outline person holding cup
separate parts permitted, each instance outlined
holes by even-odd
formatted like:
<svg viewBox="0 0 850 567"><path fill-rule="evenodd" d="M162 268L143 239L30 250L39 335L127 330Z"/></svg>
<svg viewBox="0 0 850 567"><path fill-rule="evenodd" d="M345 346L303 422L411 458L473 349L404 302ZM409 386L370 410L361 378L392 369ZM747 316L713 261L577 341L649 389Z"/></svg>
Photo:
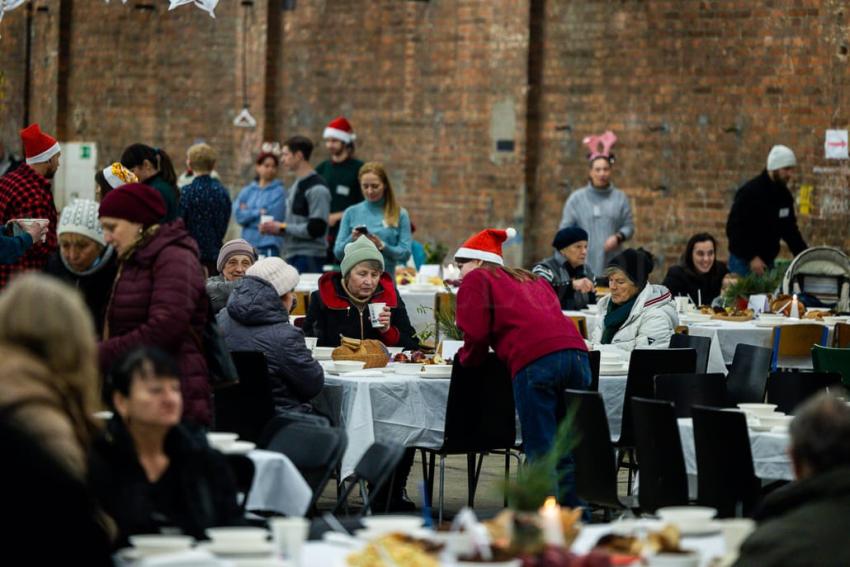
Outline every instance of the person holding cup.
<svg viewBox="0 0 850 567"><path fill-rule="evenodd" d="M303 332L290 323L289 314L295 303L294 290L299 280L299 273L280 257L261 259L251 266L232 293L226 307L217 314L217 323L230 351L259 351L265 354L276 410L281 411L294 411L312 413L313 409L309 403L321 390L324 384L324 372L320 364L315 360L306 344Z"/></svg>
<svg viewBox="0 0 850 567"><path fill-rule="evenodd" d="M273 152L261 152L255 162L256 179L241 190L232 207L234 219L242 228L242 237L256 248L259 256L279 256L283 240L281 236L261 233L259 228L263 223L283 220L285 216L286 192L283 184L278 178L279 157Z"/></svg>
<svg viewBox="0 0 850 567"><path fill-rule="evenodd" d="M46 236L48 227L48 223L36 222L25 222L21 219L11 221L8 225L12 230L13 236L0 235L0 265L15 264L35 242L42 242Z"/></svg>

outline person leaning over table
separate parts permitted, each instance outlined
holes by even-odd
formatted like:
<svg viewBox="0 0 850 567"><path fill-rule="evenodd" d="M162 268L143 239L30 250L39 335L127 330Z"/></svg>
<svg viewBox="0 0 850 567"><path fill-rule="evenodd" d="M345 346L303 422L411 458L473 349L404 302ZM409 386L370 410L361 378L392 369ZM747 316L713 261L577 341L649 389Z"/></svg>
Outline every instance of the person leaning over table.
<svg viewBox="0 0 850 567"><path fill-rule="evenodd" d="M590 334L590 342L599 350L617 349L631 351L637 348L666 348L678 322L678 317L672 295L666 287L648 283L648 278L654 265L651 255L643 249L627 249L610 261L606 273L609 278L610 295L598 301L599 316Z"/></svg>
<svg viewBox="0 0 850 567"><path fill-rule="evenodd" d="M116 522L119 532L118 547L125 546L129 535L160 532L164 528L176 528L186 534L199 539L205 537L205 530L211 527L243 524L242 515L237 502L235 481L225 458L207 445L206 441L180 423L182 411L181 378L174 359L155 347L141 347L130 352L114 366L109 383L114 414L103 432L94 442L89 460L90 482L104 511Z"/></svg>
<svg viewBox="0 0 850 567"><path fill-rule="evenodd" d="M464 344L457 354L463 367L475 367L483 364L491 346L499 359L507 365L513 379L513 388L526 454L531 461L539 458L551 448L558 424L557 406L565 388L586 389L592 381L586 346L575 325L562 314L557 297L548 282L531 273L520 269L505 267L502 256L502 242L517 233L513 230L486 229L468 239L454 256L461 273L461 283L457 296L456 321L464 337ZM568 454L559 462L558 501L572 507L581 505L576 493L573 458Z"/></svg>
<svg viewBox="0 0 850 567"><path fill-rule="evenodd" d="M533 268L532 272L549 282L558 297L562 310L578 310L586 308L588 304L596 302L594 275L585 262L587 256L588 236L587 232L579 227L568 227L557 231L552 243L555 251L551 257L536 264Z"/></svg>
<svg viewBox="0 0 850 567"><path fill-rule="evenodd" d="M257 260L257 253L253 246L242 238L229 241L223 245L219 252L217 263L218 275L208 278L206 282L206 290L210 300L212 312L216 314L225 307L230 296L234 289L246 272Z"/></svg>
<svg viewBox="0 0 850 567"><path fill-rule="evenodd" d="M754 517L757 523L755 531L744 541L734 567L842 567L850 565L850 548L847 544L847 519L850 515L850 407L833 393L822 393L809 400L797 409L795 417L790 426L790 455L796 480L768 494L763 500Z"/></svg>
<svg viewBox="0 0 850 567"><path fill-rule="evenodd" d="M318 338L318 346L340 346L340 336L358 339L378 339L387 346L401 346L408 350L418 349L419 343L408 317L404 303L395 287L393 279L384 269L384 258L373 242L365 238L360 238L346 245L339 272L327 272L319 278L319 289L311 294L308 312L303 329L306 335ZM379 317L380 327L372 327L368 305L379 302L387 304Z"/></svg>
<svg viewBox="0 0 850 567"><path fill-rule="evenodd" d="M707 233L698 233L689 239L684 253L679 264L670 267L662 284L667 287L674 297L683 296L688 296L695 305L710 305L714 299L720 295L724 278L729 272L726 264L716 259L716 242L713 236Z"/></svg>

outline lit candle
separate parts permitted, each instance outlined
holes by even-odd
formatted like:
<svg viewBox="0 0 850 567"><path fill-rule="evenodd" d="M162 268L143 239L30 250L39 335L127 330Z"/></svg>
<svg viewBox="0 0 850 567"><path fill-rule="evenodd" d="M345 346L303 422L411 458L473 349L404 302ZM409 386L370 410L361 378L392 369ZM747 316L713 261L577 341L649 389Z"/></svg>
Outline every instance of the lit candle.
<svg viewBox="0 0 850 567"><path fill-rule="evenodd" d="M546 544L558 546L564 546L565 544L560 506L556 502L555 498L550 496L546 500L544 504L539 511L542 521L543 540Z"/></svg>
<svg viewBox="0 0 850 567"><path fill-rule="evenodd" d="M789 317L793 319L799 319L800 314L798 301L796 293L793 296L791 308L790 312Z"/></svg>

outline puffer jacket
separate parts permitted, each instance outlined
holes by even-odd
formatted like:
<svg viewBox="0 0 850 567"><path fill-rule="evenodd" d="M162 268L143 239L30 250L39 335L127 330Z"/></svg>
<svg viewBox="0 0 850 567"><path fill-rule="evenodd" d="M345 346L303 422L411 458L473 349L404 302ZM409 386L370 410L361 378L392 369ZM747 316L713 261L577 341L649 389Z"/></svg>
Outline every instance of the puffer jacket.
<svg viewBox="0 0 850 567"><path fill-rule="evenodd" d="M612 297L607 296L598 301L598 317L590 334L590 340L596 350L606 350L617 349L629 352L637 348L668 348L671 336L679 322L672 295L666 287L659 285L647 284L644 289L640 292L629 316L614 336L610 345L601 344L604 327L604 315L607 311Z"/></svg>
<svg viewBox="0 0 850 567"><path fill-rule="evenodd" d="M324 373L322 367L315 361L306 345L303 332L289 323L289 315L273 286L264 280L250 276L244 276L231 295L226 308L220 311L217 316L218 325L230 351L260 351L265 354L276 407L280 409L291 409L309 401L321 391L324 383Z"/></svg>
<svg viewBox="0 0 850 567"><path fill-rule="evenodd" d="M104 340L98 345L101 370L106 373L121 356L142 345L159 347L175 357L180 369L185 419L198 425L209 425L211 421L211 392L206 361L200 349L200 342L208 311L203 269L199 261L197 245L185 229L182 218L162 225L126 257L121 260L106 313Z"/></svg>
<svg viewBox="0 0 850 567"><path fill-rule="evenodd" d="M225 280L222 274L208 278L206 281L206 291L210 301L213 314L219 313L227 304L229 298L234 289L241 279L230 281Z"/></svg>

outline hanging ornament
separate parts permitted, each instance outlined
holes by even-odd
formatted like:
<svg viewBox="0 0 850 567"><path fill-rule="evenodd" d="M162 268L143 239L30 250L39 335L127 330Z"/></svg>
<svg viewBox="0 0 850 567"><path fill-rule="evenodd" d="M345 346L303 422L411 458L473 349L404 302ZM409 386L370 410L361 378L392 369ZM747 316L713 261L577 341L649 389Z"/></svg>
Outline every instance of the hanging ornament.
<svg viewBox="0 0 850 567"><path fill-rule="evenodd" d="M199 8L209 13L211 17L215 18L214 11L218 4L219 0L170 0L169 11L185 4L193 4Z"/></svg>
<svg viewBox="0 0 850 567"><path fill-rule="evenodd" d="M251 128L255 127L257 123L255 118L251 114L247 106L244 106L242 110L236 117L233 122L234 126L238 127L247 128Z"/></svg>
<svg viewBox="0 0 850 567"><path fill-rule="evenodd" d="M2 22L3 16L6 11L10 11L24 4L27 0L0 0L0 22Z"/></svg>

